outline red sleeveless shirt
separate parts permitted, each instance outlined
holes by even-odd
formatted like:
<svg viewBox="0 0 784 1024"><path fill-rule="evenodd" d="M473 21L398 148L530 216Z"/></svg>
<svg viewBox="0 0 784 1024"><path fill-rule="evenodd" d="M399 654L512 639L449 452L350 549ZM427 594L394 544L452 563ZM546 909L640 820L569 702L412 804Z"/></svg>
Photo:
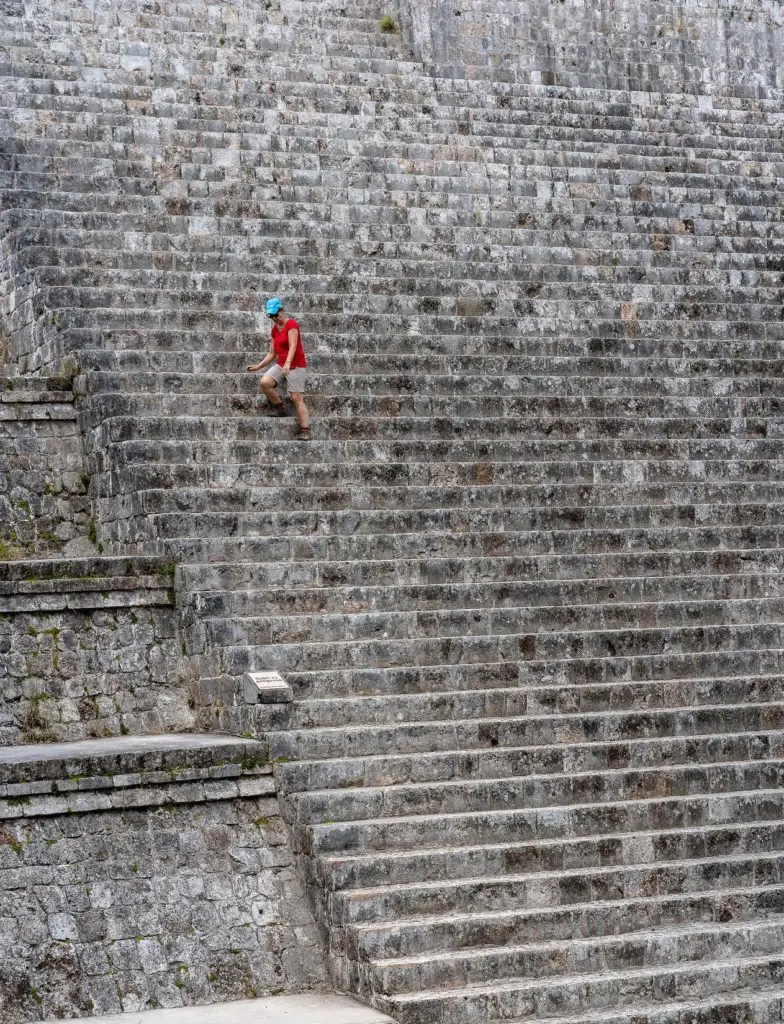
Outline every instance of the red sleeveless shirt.
<svg viewBox="0 0 784 1024"><path fill-rule="evenodd" d="M272 328L271 337L278 365L283 366L287 360L289 349L288 332L294 328L298 335L297 344L294 355L290 365L292 369L306 367L307 363L302 342L302 338L298 323L293 318L289 318L281 329L274 325Z"/></svg>

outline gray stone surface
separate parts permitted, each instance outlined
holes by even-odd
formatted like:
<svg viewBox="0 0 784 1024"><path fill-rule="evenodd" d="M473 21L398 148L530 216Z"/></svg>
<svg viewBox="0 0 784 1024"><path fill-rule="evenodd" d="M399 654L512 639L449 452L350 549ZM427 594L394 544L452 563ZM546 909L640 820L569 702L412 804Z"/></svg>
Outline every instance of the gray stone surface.
<svg viewBox="0 0 784 1024"><path fill-rule="evenodd" d="M71 755L60 749L17 753L13 762L22 776L25 756L51 765L66 757L70 773L90 765L104 768L101 775L60 774L58 796L42 794L40 782L5 795L0 833L0 946L3 962L0 1009L3 1021L176 1007L324 987L326 976L321 945L296 872L275 795L270 766L256 756L259 745L224 737L171 737L75 744ZM128 776L129 761L147 757L146 769Z"/></svg>
<svg viewBox="0 0 784 1024"><path fill-rule="evenodd" d="M60 3L33 0L23 19L7 18L0 103L9 128L0 161L3 346L28 377L79 359L74 385L100 539L113 553L142 552L174 560L182 657L193 674L194 725L265 738L258 756L186 753L175 778L166 751L121 755L109 786L98 763L27 762L2 793L4 822L41 831L78 820L130 823L174 816L177 840L200 851L193 808L243 808L279 787L296 865L328 944L331 978L407 1023L771 1024L782 1019L784 620L781 477L783 426L781 11L775 2L463 3L279 0L262 5ZM280 292L302 323L309 359L313 439L301 445L292 417L271 418L245 365L266 347L265 297ZM73 967L74 933L99 927L30 861L13 868L39 901L24 951L43 941L58 957L40 968L81 1015L84 978L107 976L103 961ZM112 950L126 1005L142 1004L149 977L162 982L181 917L197 909L204 936L221 935L221 982L239 996L247 975L224 950L243 949L190 890L176 919ZM287 706L243 704L244 672L282 671L295 697ZM249 911L258 933L283 913L259 883ZM23 594L13 599L68 602L86 591L56 585ZM193 999L223 999L225 993L199 973ZM254 861L254 843L237 846L231 872ZM29 1016L55 1013L43 997L23 1005ZM16 949L19 907L13 902L6 939Z"/></svg>
<svg viewBox="0 0 784 1024"><path fill-rule="evenodd" d="M524 0L464 0L458 5L447 5L435 0L397 0L399 18L420 57L456 75L481 74L498 82L513 81L557 86L680 93L763 95L784 87L781 64L777 57L784 41L784 26L779 5L771 0L692 2L686 7L670 0L647 3L636 0L602 0L591 3L569 0L555 4Z"/></svg>
<svg viewBox="0 0 784 1024"><path fill-rule="evenodd" d="M77 577L31 582L0 582L0 605L4 613L0 619L0 679L2 686L0 705L0 744L46 742L112 735L182 730L193 726L194 718L175 609L171 608L170 578L108 577L97 580Z"/></svg>
<svg viewBox="0 0 784 1024"><path fill-rule="evenodd" d="M66 379L42 380L32 387L19 378L0 378L0 559L39 556L49 553L60 553L80 541L94 552L94 546L89 539L92 508L88 492L90 481L85 462L82 440L71 390Z"/></svg>

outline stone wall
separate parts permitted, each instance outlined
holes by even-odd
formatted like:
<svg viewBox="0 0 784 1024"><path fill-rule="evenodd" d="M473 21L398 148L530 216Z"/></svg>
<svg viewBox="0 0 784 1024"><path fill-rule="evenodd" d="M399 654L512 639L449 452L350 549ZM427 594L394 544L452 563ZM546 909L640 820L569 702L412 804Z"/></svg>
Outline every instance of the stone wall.
<svg viewBox="0 0 784 1024"><path fill-rule="evenodd" d="M0 899L0 1018L4 1023L205 1003L317 988L326 982L320 942L298 878L275 796L271 765L258 756L259 744L213 738L193 738L194 748L96 759L69 752L68 763L35 764L27 782L8 782L25 774L26 765L0 766Z"/></svg>
<svg viewBox="0 0 784 1024"><path fill-rule="evenodd" d="M13 378L0 380L0 559L79 553L84 554L94 549L90 538L96 530L91 520L89 481L84 460L82 440L69 379L64 377L57 379L29 379Z"/></svg>
<svg viewBox="0 0 784 1024"><path fill-rule="evenodd" d="M119 559L13 563L2 567L0 577L0 745L78 739L93 736L152 733L193 728L194 720L172 591L173 581L168 566L155 559Z"/></svg>
<svg viewBox="0 0 784 1024"><path fill-rule="evenodd" d="M396 11L418 57L447 69L457 76L492 74L496 81L513 80L536 84L635 91L688 92L758 96L784 85L784 9L776 0L721 0L717 3L625 0L474 0L399 0Z"/></svg>

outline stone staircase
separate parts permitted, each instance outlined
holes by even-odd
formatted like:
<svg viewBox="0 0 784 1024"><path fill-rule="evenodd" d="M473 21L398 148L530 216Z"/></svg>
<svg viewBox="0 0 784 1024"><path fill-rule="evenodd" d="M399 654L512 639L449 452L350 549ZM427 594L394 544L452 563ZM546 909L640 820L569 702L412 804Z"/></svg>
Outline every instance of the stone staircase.
<svg viewBox="0 0 784 1024"><path fill-rule="evenodd" d="M784 158L779 97L639 94L431 75L395 34L380 33L381 6L280 1L265 8L59 6L54 17L9 19L0 54L0 109L11 130L1 152L3 297L20 369L49 373L68 358L79 361L80 408L103 548L175 559L188 654L206 693L231 692L245 670L280 669L295 691L288 727L269 737L298 861L328 940L334 979L406 1024L772 1022L782 1019L782 839L782 422L784 230L780 214ZM314 441L294 444L294 423L269 419L244 364L266 345L263 300L279 292L302 324L313 371ZM233 708L206 708L230 728Z"/></svg>

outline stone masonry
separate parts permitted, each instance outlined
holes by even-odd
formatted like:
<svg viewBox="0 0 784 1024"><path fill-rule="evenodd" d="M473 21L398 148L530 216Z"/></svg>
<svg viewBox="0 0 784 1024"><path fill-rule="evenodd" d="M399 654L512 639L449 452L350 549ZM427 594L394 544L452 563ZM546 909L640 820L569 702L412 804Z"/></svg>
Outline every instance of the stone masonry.
<svg viewBox="0 0 784 1024"><path fill-rule="evenodd" d="M782 475L784 427L781 10L772 0L465 3L286 0L235 3L27 0L7 5L0 33L2 332L13 368L29 377L72 369L97 543L105 556L176 562L175 602L194 718L217 766L223 730L260 737L292 845L289 852L325 940L331 981L409 1024L779 1024L784 1011L784 917ZM312 442L295 442L293 420L269 418L245 365L267 346L264 298L279 293L302 324L311 366ZM157 918L126 942L129 1006L180 995L175 925ZM195 1002L273 984L240 960L231 985L211 988L208 928L192 951ZM264 715L241 705L243 673L267 669L284 673L295 700ZM61 939L48 932L29 944L15 918L8 923L10 958L24 964ZM66 1015L90 1011L88 959L68 973ZM120 832L139 820L111 802L75 811ZM9 855L36 857L54 832L10 832ZM259 865L250 899L233 894L227 912L249 922L266 877ZM202 856L196 819L207 789L174 821ZM44 1015L40 1006L23 980L13 986L15 1014ZM221 805L259 843L240 790ZM142 708L129 710L128 729L151 728ZM289 988L321 983L291 967ZM222 955L243 948L220 928ZM150 865L150 891L171 867ZM151 675L144 699L168 690Z"/></svg>
<svg viewBox="0 0 784 1024"><path fill-rule="evenodd" d="M706 99L713 95L773 95L784 86L784 68L780 59L784 44L784 14L777 0L734 0L642 3L637 0L558 0L554 2L507 0L465 0L446 4L437 0L397 0L397 11L418 56L446 77L484 76L496 82L524 82L562 87L702 95Z"/></svg>
<svg viewBox="0 0 784 1024"><path fill-rule="evenodd" d="M0 571L0 680L4 699L0 705L0 745L185 730L194 727L194 714L177 615L173 605L173 575L158 559L98 559L12 562Z"/></svg>
<svg viewBox="0 0 784 1024"><path fill-rule="evenodd" d="M70 744L64 761L36 759L36 752L22 747L12 767L0 757L0 785L0 952L3 961L0 1012L4 1021L25 1021L79 1014L108 1013L237 999L323 984L325 972L321 947L296 874L276 798L270 767L257 743L167 737L167 741L130 741L108 758L97 744Z"/></svg>
<svg viewBox="0 0 784 1024"><path fill-rule="evenodd" d="M88 494L89 478L85 465L82 439L68 376L47 379L38 378L34 382L12 377L0 381L0 558L7 559L33 555L88 553L95 550L89 538L95 527L91 520L91 506Z"/></svg>

